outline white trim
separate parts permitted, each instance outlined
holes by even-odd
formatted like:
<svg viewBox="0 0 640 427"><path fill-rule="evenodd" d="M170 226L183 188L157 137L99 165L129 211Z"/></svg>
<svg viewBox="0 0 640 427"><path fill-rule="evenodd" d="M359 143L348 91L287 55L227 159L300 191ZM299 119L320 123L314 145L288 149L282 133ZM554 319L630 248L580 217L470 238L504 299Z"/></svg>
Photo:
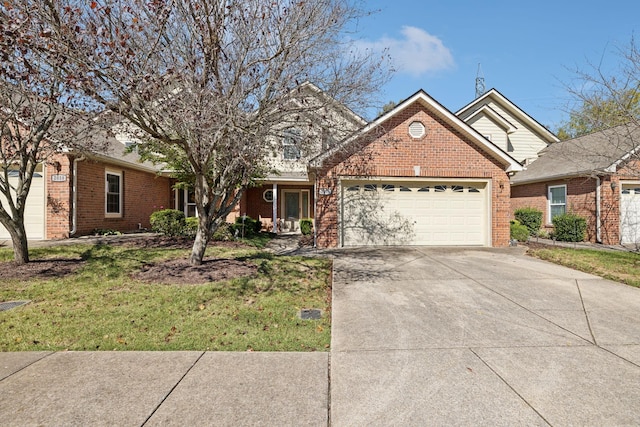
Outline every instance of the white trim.
<svg viewBox="0 0 640 427"><path fill-rule="evenodd" d="M552 217L551 208L552 206L551 201L552 199L551 194L551 190L557 188L564 188L564 213L567 213L567 184L561 184L559 185L552 185L548 186L547 191L547 211L548 209L547 220L548 220L547 224L552 224ZM554 204L554 206L560 206L560 204Z"/></svg>
<svg viewBox="0 0 640 427"><path fill-rule="evenodd" d="M489 119L495 123L500 127L508 134L514 133L517 129L517 127L511 123L488 105L484 105L469 116L465 118L465 121L469 121L476 116L484 113ZM490 140L490 138L486 138Z"/></svg>
<svg viewBox="0 0 640 427"><path fill-rule="evenodd" d="M105 218L123 218L123 189L124 185L123 178L123 172L109 169L105 169L105 183L104 212ZM108 177L109 175L118 176L118 199L119 197L118 204L119 209L118 212L107 212L108 206L109 184Z"/></svg>

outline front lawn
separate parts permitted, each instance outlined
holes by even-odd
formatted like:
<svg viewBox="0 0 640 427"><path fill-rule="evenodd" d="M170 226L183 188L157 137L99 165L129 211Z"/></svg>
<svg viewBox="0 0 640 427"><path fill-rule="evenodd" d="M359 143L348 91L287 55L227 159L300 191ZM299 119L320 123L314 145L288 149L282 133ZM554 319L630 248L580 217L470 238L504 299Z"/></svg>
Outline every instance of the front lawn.
<svg viewBox="0 0 640 427"><path fill-rule="evenodd" d="M604 278L628 284L636 287L640 287L640 254L631 252L582 249L575 249L560 247L554 247L538 245L531 245L528 251L529 254L538 258L576 269L585 272L600 276Z"/></svg>
<svg viewBox="0 0 640 427"><path fill-rule="evenodd" d="M330 260L276 256L257 248L243 245L213 245L207 252L209 260L195 273L182 263L182 268L177 268L175 260L188 257L189 249L155 244L141 246L139 241L133 245L80 245L35 249L30 252L33 262L22 268L13 266L11 249L0 249L0 267L4 272L0 282L0 301L31 300L27 305L0 312L0 351L60 350L214 350L237 351L326 351L330 342ZM319 320L301 320L297 314L301 308L321 308L324 316ZM163 269L162 283L144 281L153 276L144 271ZM203 277L224 277L222 281L189 283L190 278L196 281Z"/></svg>

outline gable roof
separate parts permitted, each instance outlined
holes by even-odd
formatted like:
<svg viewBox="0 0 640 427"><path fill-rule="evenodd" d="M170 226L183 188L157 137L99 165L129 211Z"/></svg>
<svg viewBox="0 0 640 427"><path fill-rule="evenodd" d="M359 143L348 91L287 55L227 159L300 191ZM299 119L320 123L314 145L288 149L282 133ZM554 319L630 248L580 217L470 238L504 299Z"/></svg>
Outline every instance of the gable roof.
<svg viewBox="0 0 640 427"><path fill-rule="evenodd" d="M564 178L582 176L605 175L615 173L620 165L640 150L640 127L632 125L622 125L569 140L551 144L539 153L539 158L527 166L526 170L518 173L511 178L512 185L546 181Z"/></svg>
<svg viewBox="0 0 640 427"><path fill-rule="evenodd" d="M455 128L462 134L474 142L486 153L504 165L506 172L522 171L523 167L511 156L494 144L449 110L426 93L421 89L399 104L391 110L376 119L330 150L312 159L310 163L310 167L320 167L324 161L345 148L362 136L382 125L389 120L414 103L419 103L441 119Z"/></svg>
<svg viewBox="0 0 640 427"><path fill-rule="evenodd" d="M455 115L466 121L481 112L485 112L491 117L495 119L496 114L502 120L510 123L509 119L502 116L488 105L492 101L497 104L503 109L508 112L522 123L526 125L537 133L548 143L554 143L560 141L554 134L525 112L494 88L492 88L480 97L474 100L455 113Z"/></svg>

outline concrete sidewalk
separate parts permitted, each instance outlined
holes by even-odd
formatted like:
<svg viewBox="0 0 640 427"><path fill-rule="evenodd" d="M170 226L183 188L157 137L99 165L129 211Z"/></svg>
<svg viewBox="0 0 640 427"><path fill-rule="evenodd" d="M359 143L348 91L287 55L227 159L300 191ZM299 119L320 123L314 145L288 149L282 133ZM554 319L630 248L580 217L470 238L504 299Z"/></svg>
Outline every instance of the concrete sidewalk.
<svg viewBox="0 0 640 427"><path fill-rule="evenodd" d="M30 352L26 353L0 353L0 419L3 426L232 426L250 425L287 426L328 426L328 353L144 352Z"/></svg>

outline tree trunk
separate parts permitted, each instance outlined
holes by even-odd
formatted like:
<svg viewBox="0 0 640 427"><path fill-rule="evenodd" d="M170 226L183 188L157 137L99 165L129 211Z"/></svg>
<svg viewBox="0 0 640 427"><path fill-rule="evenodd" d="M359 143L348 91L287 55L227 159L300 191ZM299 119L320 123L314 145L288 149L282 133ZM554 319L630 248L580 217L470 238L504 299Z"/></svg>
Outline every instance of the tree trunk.
<svg viewBox="0 0 640 427"><path fill-rule="evenodd" d="M194 243L192 249L191 255L189 260L191 265L201 265L208 243L210 234L209 230L209 226L210 222L207 218L199 217L199 221L198 228L196 232Z"/></svg>
<svg viewBox="0 0 640 427"><path fill-rule="evenodd" d="M6 227L9 232L10 236L11 236L14 254L14 259L17 264L25 264L29 262L28 242L25 229L23 224L18 224L13 227Z"/></svg>

